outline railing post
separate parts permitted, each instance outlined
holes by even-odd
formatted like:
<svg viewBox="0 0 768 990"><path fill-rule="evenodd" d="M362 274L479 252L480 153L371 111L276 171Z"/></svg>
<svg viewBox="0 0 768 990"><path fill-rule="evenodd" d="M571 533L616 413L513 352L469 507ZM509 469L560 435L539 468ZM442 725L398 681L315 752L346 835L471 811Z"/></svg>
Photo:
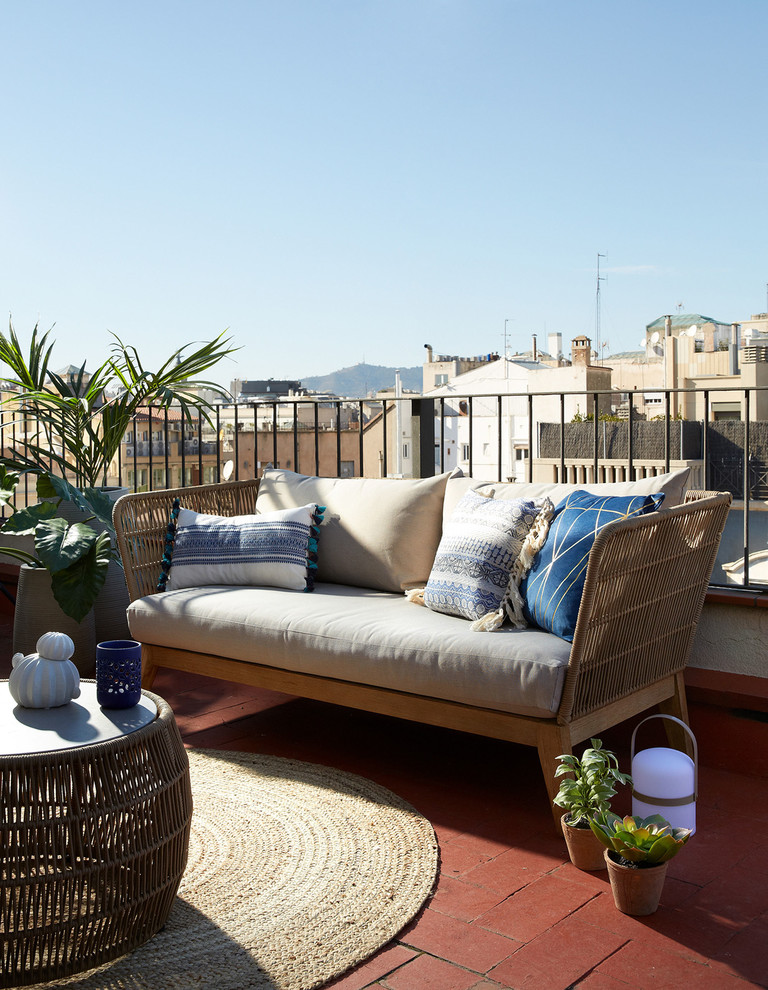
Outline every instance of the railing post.
<svg viewBox="0 0 768 990"><path fill-rule="evenodd" d="M750 441L750 396L749 389L745 389L744 420L743 478L743 501L744 505L743 518L744 560L744 574L743 583L745 587L749 587L749 508L751 492L749 457Z"/></svg>
<svg viewBox="0 0 768 990"><path fill-rule="evenodd" d="M497 422L498 440L497 447L498 467L497 480L502 483L502 468L503 452L502 448L503 442L502 434L503 414L503 398L501 394L497 398ZM514 471L515 466L513 462L510 466L510 472Z"/></svg>
<svg viewBox="0 0 768 990"><path fill-rule="evenodd" d="M597 483L599 479L599 419L597 413L599 398L599 393L594 393L593 396L593 466L594 475L593 482Z"/></svg>
<svg viewBox="0 0 768 990"><path fill-rule="evenodd" d="M413 443L418 446L414 453L413 463L418 466L419 478L426 478L435 476L435 458L434 453L435 431L434 425L435 409L435 400L421 397L412 400L412 432Z"/></svg>
<svg viewBox="0 0 768 990"><path fill-rule="evenodd" d="M528 393L527 399L528 411L528 454L527 479L529 483L533 482L534 437L533 399L533 394Z"/></svg>

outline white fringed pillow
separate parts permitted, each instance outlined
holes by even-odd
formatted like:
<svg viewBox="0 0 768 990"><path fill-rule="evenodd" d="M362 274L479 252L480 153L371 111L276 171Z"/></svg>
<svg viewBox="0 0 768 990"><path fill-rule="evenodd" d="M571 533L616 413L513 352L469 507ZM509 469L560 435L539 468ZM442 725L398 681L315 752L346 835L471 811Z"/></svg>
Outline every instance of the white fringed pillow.
<svg viewBox="0 0 768 990"><path fill-rule="evenodd" d="M547 498L493 499L470 490L461 498L445 527L426 587L408 598L418 601L433 610L470 619L480 631L498 628L507 616L515 627L524 627L523 604L519 592L519 584L532 562L539 545L543 543L553 510L552 502Z"/></svg>

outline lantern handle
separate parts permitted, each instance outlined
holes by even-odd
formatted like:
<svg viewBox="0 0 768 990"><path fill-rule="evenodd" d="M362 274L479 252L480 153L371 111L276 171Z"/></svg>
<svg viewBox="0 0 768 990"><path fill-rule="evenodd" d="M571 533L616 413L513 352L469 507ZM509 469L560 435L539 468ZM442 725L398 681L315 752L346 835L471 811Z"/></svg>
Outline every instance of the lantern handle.
<svg viewBox="0 0 768 990"><path fill-rule="evenodd" d="M640 727L648 721L654 718L662 718L670 720L676 723L686 730L690 737L693 745L694 761L694 800L698 799L698 751L696 739L689 726L679 718L670 715L659 713L655 713L642 720L634 729L631 740L631 763L634 759L635 751L635 741L636 735Z"/></svg>

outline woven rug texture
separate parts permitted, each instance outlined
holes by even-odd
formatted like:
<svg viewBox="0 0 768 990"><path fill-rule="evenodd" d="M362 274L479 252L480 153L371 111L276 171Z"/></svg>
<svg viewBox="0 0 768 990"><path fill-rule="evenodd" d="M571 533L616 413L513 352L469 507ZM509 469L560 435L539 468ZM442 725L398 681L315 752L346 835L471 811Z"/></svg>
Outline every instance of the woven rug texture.
<svg viewBox="0 0 768 990"><path fill-rule="evenodd" d="M414 917L434 887L439 851L432 826L407 803L372 781L334 769L281 758L210 750L189 750L194 809L188 863L174 908L164 929L137 950L104 967L45 986L85 990L256 990L313 990L369 957L393 938Z"/></svg>

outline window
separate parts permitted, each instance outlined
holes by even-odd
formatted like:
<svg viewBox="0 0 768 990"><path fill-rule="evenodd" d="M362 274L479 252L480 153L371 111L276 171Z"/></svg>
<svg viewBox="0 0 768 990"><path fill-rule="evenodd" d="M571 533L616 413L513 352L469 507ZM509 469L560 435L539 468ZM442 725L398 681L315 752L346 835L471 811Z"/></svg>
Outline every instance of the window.
<svg viewBox="0 0 768 990"><path fill-rule="evenodd" d="M437 374L435 377L435 384L436 386L440 385L447 384L449 378L448 374Z"/></svg>
<svg viewBox="0 0 768 990"><path fill-rule="evenodd" d="M462 460L467 461L470 459L470 444L464 443L462 446Z"/></svg>
<svg viewBox="0 0 768 990"><path fill-rule="evenodd" d="M153 490L165 488L165 472L164 468L155 468L152 469L152 484Z"/></svg>
<svg viewBox="0 0 768 990"><path fill-rule="evenodd" d="M341 461L340 468L340 477L345 478L354 477L355 461Z"/></svg>
<svg viewBox="0 0 768 990"><path fill-rule="evenodd" d="M520 461L527 459L528 455L528 448L524 447L515 448L515 460Z"/></svg>
<svg viewBox="0 0 768 990"><path fill-rule="evenodd" d="M410 455L409 450L409 443L403 443L402 448L402 455L404 459L408 459Z"/></svg>

